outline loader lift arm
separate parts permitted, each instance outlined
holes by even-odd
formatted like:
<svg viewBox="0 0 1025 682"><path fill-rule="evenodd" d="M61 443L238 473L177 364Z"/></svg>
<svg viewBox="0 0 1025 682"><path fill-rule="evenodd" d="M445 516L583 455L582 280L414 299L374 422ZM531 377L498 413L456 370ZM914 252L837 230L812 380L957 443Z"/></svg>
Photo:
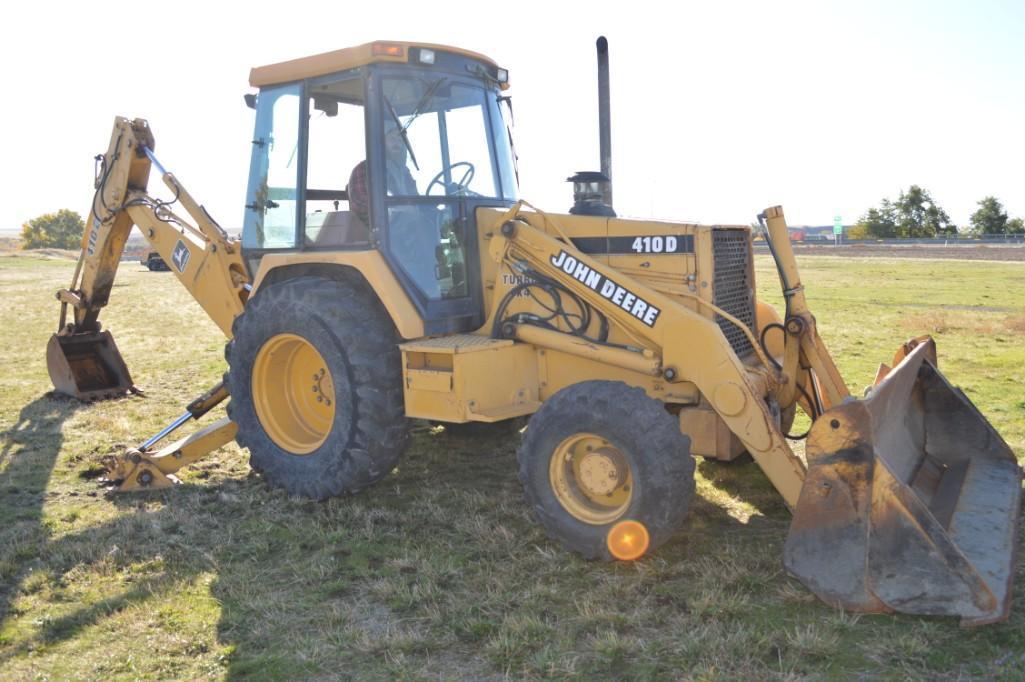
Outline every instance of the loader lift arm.
<svg viewBox="0 0 1025 682"><path fill-rule="evenodd" d="M490 256L514 269L529 268L559 282L645 344L645 352L633 353L624 349L607 349L608 360L620 366L652 367L666 382L692 381L709 400L732 431L738 436L791 508L795 508L804 479L805 465L790 449L764 397L786 383L772 366L754 367L743 364L733 352L715 321L683 306L666 295L620 272L606 275L607 267L576 249L568 238L559 239L537 228L519 216L519 203L503 217L500 231L491 239ZM529 325L514 325L505 334L538 343L541 335ZM559 228L541 215L557 234ZM634 356L632 363L621 356Z"/></svg>
<svg viewBox="0 0 1025 682"><path fill-rule="evenodd" d="M70 286L57 292L61 307L59 327L48 346L48 367L56 390L86 401L114 397L133 389L131 378L110 333L103 331L97 316L106 305L131 228L136 224L151 245L170 266L171 270L229 339L232 321L241 312L248 294L249 279L238 241L229 237L171 173L165 171L155 159L153 137L146 120L116 117L107 152L99 158L94 195L78 261ZM147 194L148 175L154 164L161 172L163 181L175 196L171 202L163 202ZM193 225L171 211L169 206L178 201L193 220Z"/></svg>

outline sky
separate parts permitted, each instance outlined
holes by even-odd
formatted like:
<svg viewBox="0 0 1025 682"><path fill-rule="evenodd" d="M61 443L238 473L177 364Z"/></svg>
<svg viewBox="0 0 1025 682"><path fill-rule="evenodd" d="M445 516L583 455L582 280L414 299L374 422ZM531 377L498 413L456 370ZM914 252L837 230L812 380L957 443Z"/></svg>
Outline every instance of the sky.
<svg viewBox="0 0 1025 682"><path fill-rule="evenodd" d="M5 157L0 167L0 231L14 230L31 218L67 207L85 215L93 190L93 157L107 148L115 114L150 121L159 159L225 228L241 226L254 116L244 103L250 68L376 40L407 40L455 45L486 54L510 71L521 196L544 210L566 211L572 202L568 175L599 168L595 39L604 34L610 44L614 197L620 216L748 225L766 206L783 205L790 225L826 225L839 215L845 224L914 183L926 188L957 224L965 226L981 197L995 195L1013 217L1025 215L1025 3L1019 0L844 2L485 2L275 2L218 3L182 0L172 3L56 2L23 4L0 25L0 72L4 88L0 108ZM164 189L155 174L149 187Z"/></svg>

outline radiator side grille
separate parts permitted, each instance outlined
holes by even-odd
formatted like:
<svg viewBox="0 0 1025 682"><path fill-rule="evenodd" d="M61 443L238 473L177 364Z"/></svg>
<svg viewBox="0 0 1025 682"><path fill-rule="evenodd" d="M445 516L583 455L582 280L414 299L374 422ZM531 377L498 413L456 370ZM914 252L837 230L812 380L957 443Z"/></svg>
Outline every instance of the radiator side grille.
<svg viewBox="0 0 1025 682"><path fill-rule="evenodd" d="M714 304L735 317L754 331L755 325L752 252L747 231L735 229L715 229L713 234L714 282ZM753 348L746 334L734 324L717 313L715 319L737 356L743 358L753 352Z"/></svg>

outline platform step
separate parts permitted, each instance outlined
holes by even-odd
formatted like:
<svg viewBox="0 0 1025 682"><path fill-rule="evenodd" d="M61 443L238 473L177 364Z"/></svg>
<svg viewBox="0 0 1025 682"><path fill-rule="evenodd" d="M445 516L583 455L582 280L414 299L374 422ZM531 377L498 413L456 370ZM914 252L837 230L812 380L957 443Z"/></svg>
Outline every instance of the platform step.
<svg viewBox="0 0 1025 682"><path fill-rule="evenodd" d="M419 352L459 354L494 350L513 345L513 341L509 339L495 339L485 336L464 334L424 339L400 344L400 349L405 352Z"/></svg>

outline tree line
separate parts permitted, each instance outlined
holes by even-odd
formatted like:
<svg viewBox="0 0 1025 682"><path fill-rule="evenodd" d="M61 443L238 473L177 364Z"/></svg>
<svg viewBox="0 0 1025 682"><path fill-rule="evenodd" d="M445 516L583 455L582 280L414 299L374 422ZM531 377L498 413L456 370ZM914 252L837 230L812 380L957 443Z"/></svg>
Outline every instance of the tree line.
<svg viewBox="0 0 1025 682"><path fill-rule="evenodd" d="M911 185L907 191L901 191L896 201L884 197L879 206L868 209L855 225L847 229L846 236L852 239L912 238L954 236L961 233L979 236L1025 234L1025 221L1020 217L1010 218L1000 201L995 196L987 196L977 202L979 208L970 216L968 228L962 230L951 221L948 215L933 199L927 190L917 185ZM74 249L80 247L85 224L79 214L66 208L57 212L40 216L23 224L21 234L22 249L51 248Z"/></svg>
<svg viewBox="0 0 1025 682"><path fill-rule="evenodd" d="M879 206L871 208L845 233L847 237L855 239L919 238L954 236L960 233L975 236L1025 234L1025 221L1020 217L1010 218L1000 201L995 196L987 196L977 202L979 208L970 216L969 225L962 229L953 223L946 212L935 202L927 190L917 185L911 185L907 191L902 190L896 200L882 199Z"/></svg>

